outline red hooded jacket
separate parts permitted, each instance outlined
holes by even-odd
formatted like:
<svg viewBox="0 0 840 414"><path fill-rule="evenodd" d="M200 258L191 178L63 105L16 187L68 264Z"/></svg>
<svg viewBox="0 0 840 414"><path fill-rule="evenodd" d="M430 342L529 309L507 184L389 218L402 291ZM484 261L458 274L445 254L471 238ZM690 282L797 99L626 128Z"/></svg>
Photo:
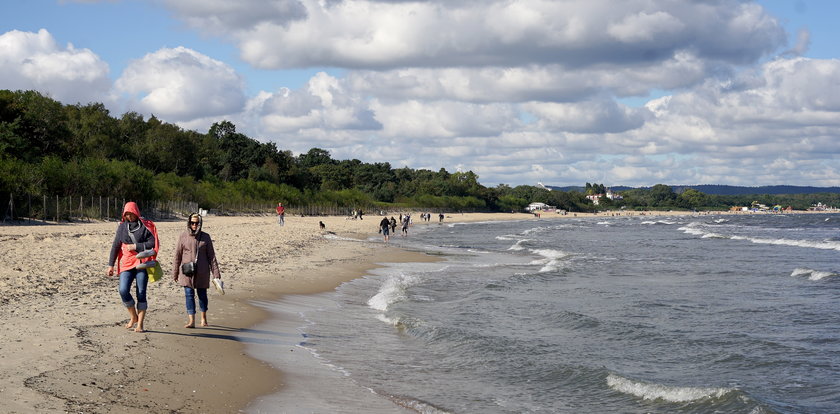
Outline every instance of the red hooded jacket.
<svg viewBox="0 0 840 414"><path fill-rule="evenodd" d="M129 243L123 242L115 238L112 250L118 249L116 252L116 272L118 273L122 270L126 270L134 268L142 261L136 257L139 252L130 250L128 247ZM133 213L138 219L154 237L154 247L155 255L143 260L154 260L159 252L159 239L155 224L150 220L141 217L139 209L135 202L126 202L122 215L120 226L125 226L126 218L125 213ZM119 228L116 236L119 237Z"/></svg>

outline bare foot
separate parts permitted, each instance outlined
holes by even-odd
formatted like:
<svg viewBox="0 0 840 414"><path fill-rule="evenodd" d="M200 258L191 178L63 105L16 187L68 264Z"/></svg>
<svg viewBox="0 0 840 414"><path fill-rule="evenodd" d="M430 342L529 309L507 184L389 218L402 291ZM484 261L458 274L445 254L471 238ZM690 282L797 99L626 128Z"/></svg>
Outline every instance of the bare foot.
<svg viewBox="0 0 840 414"><path fill-rule="evenodd" d="M130 329L134 328L134 327L137 322L137 320L132 320L127 324L125 326L126 329Z"/></svg>
<svg viewBox="0 0 840 414"><path fill-rule="evenodd" d="M134 332L139 333L143 333L147 332L141 327L139 326L134 329Z"/></svg>
<svg viewBox="0 0 840 414"><path fill-rule="evenodd" d="M209 325L206 319L202 319L201 322L201 326L205 327L209 326Z"/></svg>
<svg viewBox="0 0 840 414"><path fill-rule="evenodd" d="M184 324L184 328L195 328L194 323L189 323L185 325Z"/></svg>

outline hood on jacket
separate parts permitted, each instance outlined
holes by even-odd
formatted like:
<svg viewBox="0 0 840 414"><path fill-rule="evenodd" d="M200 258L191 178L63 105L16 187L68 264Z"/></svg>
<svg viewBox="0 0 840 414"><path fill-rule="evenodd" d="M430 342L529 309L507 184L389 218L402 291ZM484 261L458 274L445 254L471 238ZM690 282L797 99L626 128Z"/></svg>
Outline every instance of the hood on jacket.
<svg viewBox="0 0 840 414"><path fill-rule="evenodd" d="M126 221L125 214L127 213L131 213L135 215L139 220L141 216L141 215L138 207L136 203L132 201L130 201L125 204L123 212L121 218L121 222L122 222Z"/></svg>
<svg viewBox="0 0 840 414"><path fill-rule="evenodd" d="M188 218L187 223L187 230L194 236L199 234L203 225L203 218L200 214L196 213L191 213ZM191 227L190 226L190 221L191 221L193 217L198 217L199 223L198 227L195 232L193 232Z"/></svg>

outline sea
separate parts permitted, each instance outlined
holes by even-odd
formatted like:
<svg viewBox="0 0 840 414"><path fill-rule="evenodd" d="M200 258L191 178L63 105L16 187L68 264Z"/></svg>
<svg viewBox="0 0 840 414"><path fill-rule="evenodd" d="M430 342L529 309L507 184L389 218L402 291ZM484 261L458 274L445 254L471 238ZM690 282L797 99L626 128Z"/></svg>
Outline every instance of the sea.
<svg viewBox="0 0 840 414"><path fill-rule="evenodd" d="M258 303L277 315L255 331L286 333L249 345L249 353L305 380L302 385L256 401L248 412L594 413L840 413L840 214L759 214L734 215L604 215L595 217L464 223L437 223L410 227L408 237L393 236L389 244L439 257L436 263L389 263L328 293Z"/></svg>

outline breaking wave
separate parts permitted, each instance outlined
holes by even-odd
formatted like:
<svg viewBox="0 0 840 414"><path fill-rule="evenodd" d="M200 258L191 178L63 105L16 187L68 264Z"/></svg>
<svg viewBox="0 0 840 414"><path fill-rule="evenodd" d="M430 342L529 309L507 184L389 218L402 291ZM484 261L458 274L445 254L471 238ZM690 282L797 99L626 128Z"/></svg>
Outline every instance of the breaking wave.
<svg viewBox="0 0 840 414"><path fill-rule="evenodd" d="M406 290L411 286L415 285L420 282L420 278L415 276L402 274L389 276L383 283L377 293L367 301L368 306L373 309L385 312L391 304L407 299Z"/></svg>
<svg viewBox="0 0 840 414"><path fill-rule="evenodd" d="M712 398L720 398L728 393L737 390L733 388L680 387L669 386L653 383L632 380L613 374L609 374L607 378L607 383L610 388L623 393L628 394L647 400L661 400L671 402L688 402Z"/></svg>
<svg viewBox="0 0 840 414"><path fill-rule="evenodd" d="M538 271L541 273L557 270L562 262L562 259L569 256L568 253L559 250L549 249L533 249L532 252L543 257L544 258L532 261L531 264L544 266Z"/></svg>
<svg viewBox="0 0 840 414"><path fill-rule="evenodd" d="M726 235L709 231L703 229L701 223L693 222L685 226L678 228L685 233L693 235L703 238L715 238L735 240L742 240L757 244L763 244L789 246L819 249L824 250L836 250L840 251L840 242L836 241L821 241L803 240L787 239L783 238L773 239L732 235Z"/></svg>
<svg viewBox="0 0 840 414"><path fill-rule="evenodd" d="M830 277L837 276L838 274L833 272L827 271L822 271L806 268L796 268L791 274L792 277L798 277L807 276L809 280L815 281L824 279Z"/></svg>

